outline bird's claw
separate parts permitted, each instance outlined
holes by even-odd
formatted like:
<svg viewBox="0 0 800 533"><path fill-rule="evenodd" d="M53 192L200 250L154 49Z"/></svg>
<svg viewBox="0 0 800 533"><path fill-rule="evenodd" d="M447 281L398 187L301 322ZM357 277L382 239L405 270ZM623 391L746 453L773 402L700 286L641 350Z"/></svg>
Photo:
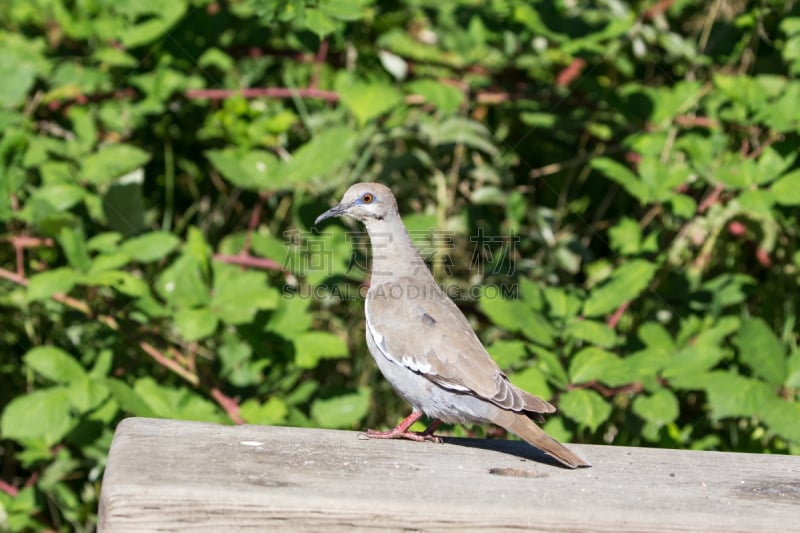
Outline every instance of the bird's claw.
<svg viewBox="0 0 800 533"><path fill-rule="evenodd" d="M441 438L430 433L424 432L416 432L392 430L390 431L380 431L369 429L364 433L359 434L359 438L370 439L406 439L421 442L427 441L432 442L439 443L443 442Z"/></svg>

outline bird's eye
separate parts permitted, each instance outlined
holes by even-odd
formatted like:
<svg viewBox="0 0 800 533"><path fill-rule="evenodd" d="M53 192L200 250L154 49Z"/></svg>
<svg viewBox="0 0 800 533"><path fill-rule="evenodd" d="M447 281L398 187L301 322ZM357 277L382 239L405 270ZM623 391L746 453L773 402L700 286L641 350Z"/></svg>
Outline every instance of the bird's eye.
<svg viewBox="0 0 800 533"><path fill-rule="evenodd" d="M372 194L368 193L365 193L361 198L362 203L367 204L373 203L372 202L374 198Z"/></svg>

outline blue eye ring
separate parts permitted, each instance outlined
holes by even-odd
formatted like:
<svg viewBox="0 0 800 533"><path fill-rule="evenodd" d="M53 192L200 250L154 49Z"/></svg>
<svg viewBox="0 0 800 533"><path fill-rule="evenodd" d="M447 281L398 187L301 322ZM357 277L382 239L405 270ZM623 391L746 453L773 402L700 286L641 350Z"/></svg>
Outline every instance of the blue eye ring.
<svg viewBox="0 0 800 533"><path fill-rule="evenodd" d="M374 196L370 193L364 193L360 199L361 203L365 204L369 204L373 202L374 198Z"/></svg>

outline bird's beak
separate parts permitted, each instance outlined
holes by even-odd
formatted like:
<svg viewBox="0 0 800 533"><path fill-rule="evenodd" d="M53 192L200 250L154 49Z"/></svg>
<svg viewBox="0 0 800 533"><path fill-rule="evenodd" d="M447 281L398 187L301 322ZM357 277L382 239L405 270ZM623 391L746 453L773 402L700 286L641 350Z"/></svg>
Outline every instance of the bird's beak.
<svg viewBox="0 0 800 533"><path fill-rule="evenodd" d="M318 216L313 224L317 225L321 222L330 218L336 217L340 216L344 214L348 206L341 204L339 204Z"/></svg>

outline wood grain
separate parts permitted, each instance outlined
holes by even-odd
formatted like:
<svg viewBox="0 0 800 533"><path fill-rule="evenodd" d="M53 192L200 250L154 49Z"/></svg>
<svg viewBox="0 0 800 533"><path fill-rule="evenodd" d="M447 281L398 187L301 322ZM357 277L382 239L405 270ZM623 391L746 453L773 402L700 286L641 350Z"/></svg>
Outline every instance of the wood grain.
<svg viewBox="0 0 800 533"><path fill-rule="evenodd" d="M593 463L593 468L571 470L561 468L523 442L448 438L444 444L360 439L356 432L278 427L246 426L232 427L182 421L130 418L117 427L102 485L99 529L108 532L159 531L254 531L274 529L296 531L421 530L664 531L800 531L800 457L582 445L569 446Z"/></svg>

